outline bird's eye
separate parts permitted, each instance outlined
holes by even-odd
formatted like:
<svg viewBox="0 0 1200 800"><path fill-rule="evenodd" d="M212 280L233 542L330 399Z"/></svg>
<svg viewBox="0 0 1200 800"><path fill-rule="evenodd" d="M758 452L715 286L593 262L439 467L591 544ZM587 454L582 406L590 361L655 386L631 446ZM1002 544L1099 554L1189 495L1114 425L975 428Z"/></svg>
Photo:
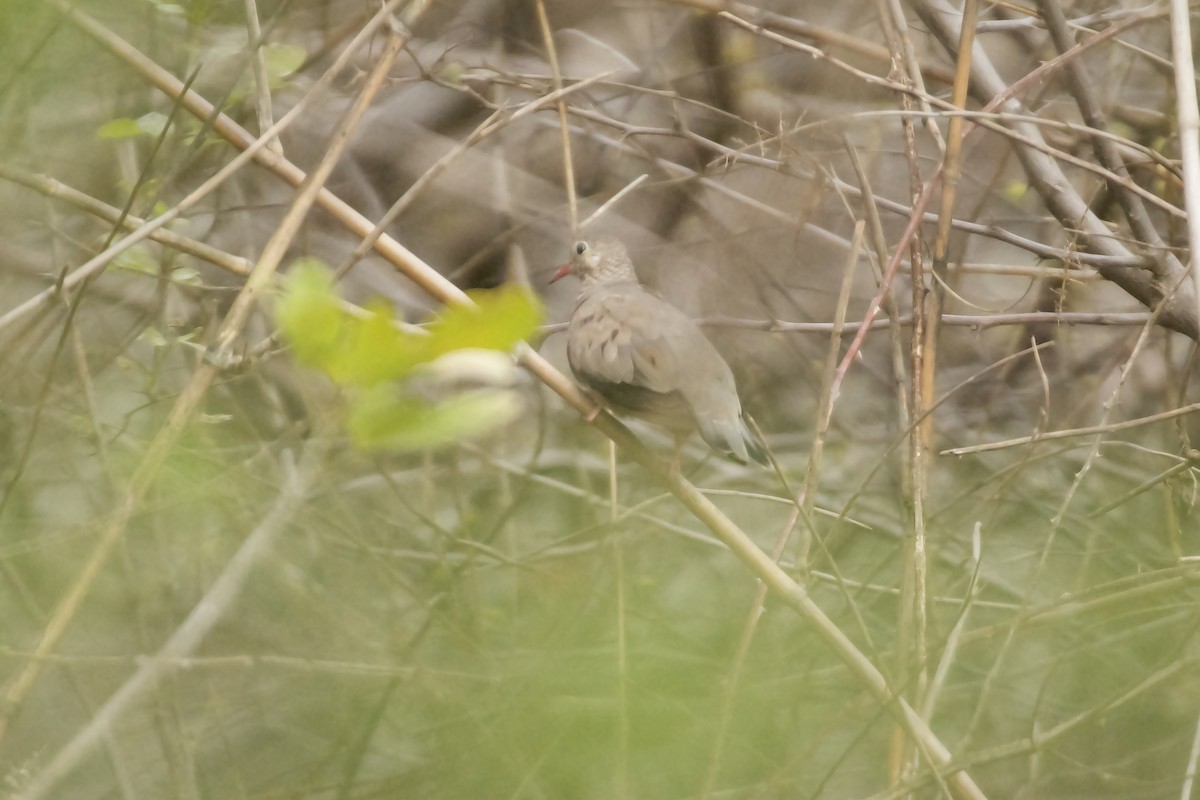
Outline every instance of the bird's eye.
<svg viewBox="0 0 1200 800"><path fill-rule="evenodd" d="M575 244L575 251L577 255L581 255L588 250L588 245L585 241L580 241Z"/></svg>

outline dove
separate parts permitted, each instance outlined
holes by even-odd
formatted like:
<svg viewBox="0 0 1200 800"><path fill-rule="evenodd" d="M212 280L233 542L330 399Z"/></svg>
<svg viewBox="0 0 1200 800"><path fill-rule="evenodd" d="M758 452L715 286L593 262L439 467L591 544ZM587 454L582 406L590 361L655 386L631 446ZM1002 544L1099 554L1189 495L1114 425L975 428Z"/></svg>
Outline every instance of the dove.
<svg viewBox="0 0 1200 800"><path fill-rule="evenodd" d="M769 465L763 445L747 425L731 368L693 320L673 305L641 286L626 248L621 241L606 235L575 243L572 260L558 268L550 283L574 274L582 283L568 328L567 351L569 366L578 381L605 401L617 413L638 417L671 431L678 448L695 429L712 449L744 464L750 460Z"/></svg>

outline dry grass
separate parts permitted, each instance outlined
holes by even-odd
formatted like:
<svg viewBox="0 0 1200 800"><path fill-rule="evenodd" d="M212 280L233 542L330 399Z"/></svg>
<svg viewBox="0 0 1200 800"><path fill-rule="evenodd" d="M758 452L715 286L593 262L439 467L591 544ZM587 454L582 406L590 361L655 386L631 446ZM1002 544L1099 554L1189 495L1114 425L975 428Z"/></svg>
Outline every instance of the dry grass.
<svg viewBox="0 0 1200 800"><path fill-rule="evenodd" d="M9 610L0 649L3 775L15 797L547 797L1190 797L1200 754L1196 575L1200 556L1192 365L1198 315L1187 252L1197 233L1180 148L1197 124L1175 92L1196 82L1174 54L1188 37L1186 16L1159 6L980 6L972 40L938 2L589 4L573 2L211 4L184 7L29 0L0 21L3 264L0 299L0 598ZM619 444L613 488L603 439L574 413L591 407L564 376L561 335L523 350L528 415L486 441L421 455L355 453L343 440L332 388L295 364L271 336L272 273L304 254L338 267L352 301L383 295L411 315L508 280L543 291L552 323L566 319L573 289L544 286L578 225L617 232L630 244L644 281L708 324L780 464L780 476L720 462L692 443L681 476L665 471L655 433L600 415L593 426ZM150 114L140 135L97 135L106 122Z"/></svg>

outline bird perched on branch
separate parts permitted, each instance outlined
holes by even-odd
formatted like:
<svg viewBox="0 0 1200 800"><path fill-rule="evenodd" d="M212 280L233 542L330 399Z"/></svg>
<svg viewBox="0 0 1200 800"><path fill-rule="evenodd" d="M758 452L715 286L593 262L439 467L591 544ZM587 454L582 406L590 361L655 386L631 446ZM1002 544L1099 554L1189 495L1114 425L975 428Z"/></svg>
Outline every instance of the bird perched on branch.
<svg viewBox="0 0 1200 800"><path fill-rule="evenodd" d="M750 459L767 466L768 460L761 442L747 426L731 369L690 317L640 285L627 250L620 241L607 235L575 243L572 260L558 268L550 283L572 274L583 282L568 328L567 356L572 372L581 383L601 397L614 411L639 417L669 430L675 436L677 447L697 428L709 447L744 464Z"/></svg>

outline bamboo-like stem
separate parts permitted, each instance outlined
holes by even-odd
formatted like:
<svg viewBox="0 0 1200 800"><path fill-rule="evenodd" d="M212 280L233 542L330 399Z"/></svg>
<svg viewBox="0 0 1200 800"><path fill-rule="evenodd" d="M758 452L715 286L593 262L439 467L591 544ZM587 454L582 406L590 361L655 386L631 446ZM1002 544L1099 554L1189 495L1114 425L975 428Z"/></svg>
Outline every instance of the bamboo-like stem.
<svg viewBox="0 0 1200 800"><path fill-rule="evenodd" d="M1058 162L1043 150L1044 138L1037 125L1015 120L1010 126L1016 146L1015 151L1030 182L1050 211L1065 228L1078 231L1081 247L1109 255L1128 253L1127 248L1114 238L1105 222L1094 213L1064 173ZM1149 308L1158 309L1160 323L1193 339L1200 338L1200 302L1191 284L1180 286L1184 271L1178 260L1169 251L1160 254L1146 269L1133 271L1104 269L1103 274ZM996 108L1020 115L1024 111L1013 91L1015 85L1006 85L987 54L980 49L975 52L972 61L972 91L988 110ZM955 50L955 22L961 13L942 0L914 0L914 7L934 34L951 53ZM1052 60L1058 62L1089 44L1084 42ZM1051 61L1020 79L1023 84ZM1090 38L1094 42L1102 33Z"/></svg>
<svg viewBox="0 0 1200 800"><path fill-rule="evenodd" d="M1197 102L1188 0L1171 0L1171 34L1180 148L1183 168L1183 183L1192 276L1197 319L1200 319L1200 229L1200 107Z"/></svg>
<svg viewBox="0 0 1200 800"><path fill-rule="evenodd" d="M572 238L578 234L579 226L577 195L566 102L560 99L556 104L559 120L563 166L564 186L567 198L570 229ZM562 77L550 24L543 0L534 0L540 30L545 48L555 90L561 92L562 88Z"/></svg>
<svg viewBox="0 0 1200 800"><path fill-rule="evenodd" d="M358 123L406 40L400 33L393 33L388 45L366 82L360 95L336 129L325 157L308 179L264 250L217 333L214 355L200 364L179 396L165 423L150 443L121 494L119 505L104 526L77 580L62 599L44 629L33 658L7 687L4 696L4 716L0 716L0 741L4 738L11 713L21 705L37 681L44 662L39 658L53 650L80 609L96 578L124 533L127 524L145 497L166 459L218 373L220 363L227 358L234 340L243 328L258 298L274 272L349 140L349 134ZM380 22L390 13L385 5L379 16Z"/></svg>
<svg viewBox="0 0 1200 800"><path fill-rule="evenodd" d="M242 543L217 578L159 650L151 656L140 660L135 671L95 712L85 726L35 773L29 783L10 796L11 800L39 800L48 797L57 784L79 766L88 755L108 737L131 706L153 691L157 684L198 648L212 629L232 608L249 578L253 567L263 559L295 514L303 508L305 496L317 478L323 449L319 443L310 443L299 465L289 465L280 494L267 514Z"/></svg>
<svg viewBox="0 0 1200 800"><path fill-rule="evenodd" d="M950 751L912 708L889 687L885 677L809 596L808 592L756 545L753 540L732 521L677 470L673 470L649 450L620 422L602 409L598 413L593 403L568 379L527 344L516 347L518 361L575 409L593 420L591 424L619 445L620 449L664 483L677 500L713 532L770 590L801 615L878 701L903 724L934 770L962 797L976 800L986 797L968 773L953 768ZM435 299L446 304L471 303L465 293L389 236L381 235L375 245L376 251ZM364 237L374 227L371 222L325 189L316 194L316 201L356 234ZM276 157L268 163L284 180L304 179L298 168ZM230 132L235 145L247 135L230 120L221 117L216 130ZM205 103L184 103L189 110L209 106Z"/></svg>
<svg viewBox="0 0 1200 800"><path fill-rule="evenodd" d="M62 200L106 221L131 231L136 230L147 224L146 220L129 214L45 175L29 173L0 163L0 178L25 186L54 199ZM171 230L159 227L152 231L147 238L212 264L232 274L243 278L248 276L252 265L246 260Z"/></svg>
<svg viewBox="0 0 1200 800"><path fill-rule="evenodd" d="M258 14L257 0L243 0L247 22L248 40L248 47L252 49L251 62L255 85L255 101L258 129L263 132L273 126L273 116L270 87L265 55L263 49L264 44L262 30ZM284 154L279 137L272 137L266 145L268 149L280 155Z"/></svg>
<svg viewBox="0 0 1200 800"><path fill-rule="evenodd" d="M1173 419L1190 414L1200 412L1200 402L1187 405L1150 415L1128 420L1069 429L1064 429L988 443L946 449L940 452L941 455L962 455L999 450L1041 442L1122 431Z"/></svg>

